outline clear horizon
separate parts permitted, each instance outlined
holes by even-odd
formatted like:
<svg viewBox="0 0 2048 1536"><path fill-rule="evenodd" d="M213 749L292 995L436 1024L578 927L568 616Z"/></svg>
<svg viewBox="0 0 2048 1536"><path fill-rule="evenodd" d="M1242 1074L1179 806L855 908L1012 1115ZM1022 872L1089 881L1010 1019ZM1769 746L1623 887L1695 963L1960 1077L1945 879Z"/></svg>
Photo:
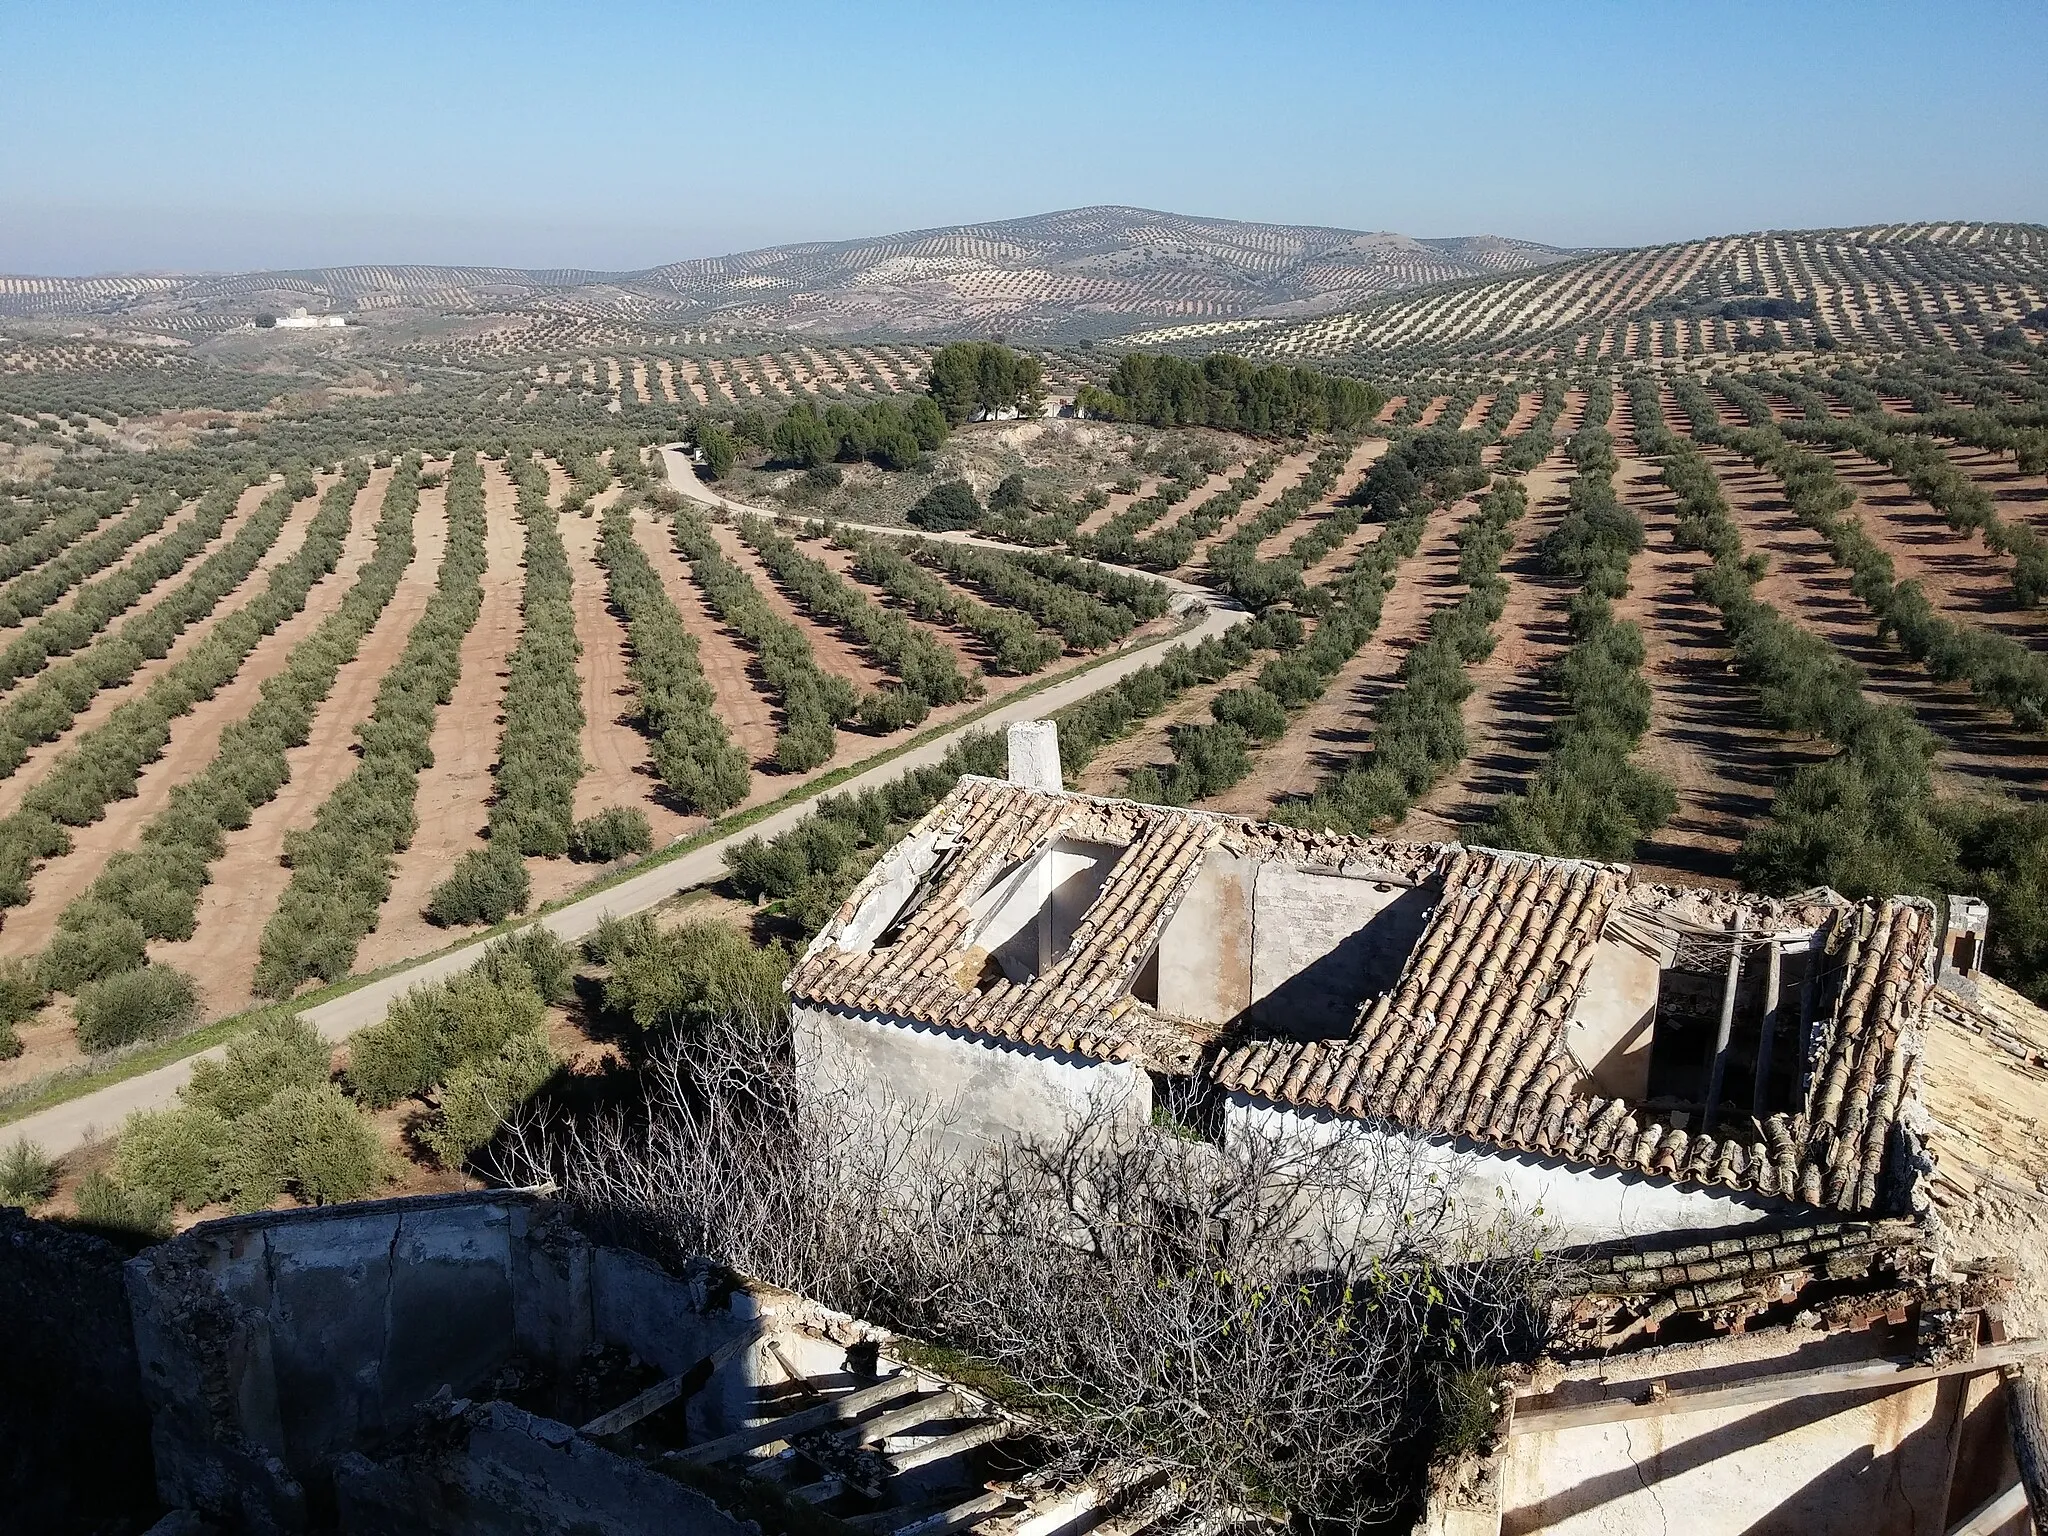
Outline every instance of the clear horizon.
<svg viewBox="0 0 2048 1536"><path fill-rule="evenodd" d="M520 3L404 9L381 0L279 12L237 3L54 9L0 0L0 39L17 68L0 110L0 272L38 275L426 264L622 271L779 244L829 242L1114 203L1222 219L1391 231L1425 238L1488 234L1565 246L1631 246L1753 230L1958 219L2048 222L2048 93L2024 87L2048 59L2048 6L1980 1L1930 10L1896 3L1644 8L1594 3L1525 8L1475 0L1417 11L1380 5L1056 4L981 14L891 0L856 9L796 3L768 13L636 0L587 15Z"/></svg>

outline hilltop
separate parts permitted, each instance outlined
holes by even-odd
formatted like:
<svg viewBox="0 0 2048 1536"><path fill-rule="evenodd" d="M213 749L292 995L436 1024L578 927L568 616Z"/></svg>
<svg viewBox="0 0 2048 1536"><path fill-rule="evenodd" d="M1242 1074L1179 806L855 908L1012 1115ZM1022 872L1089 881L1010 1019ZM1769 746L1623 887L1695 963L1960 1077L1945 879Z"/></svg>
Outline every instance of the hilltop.
<svg viewBox="0 0 2048 1536"><path fill-rule="evenodd" d="M922 230L851 241L789 245L626 272L427 266L366 266L207 275L143 274L71 278L0 277L0 317L83 319L186 335L220 332L293 307L363 316L373 322L540 311L569 319L787 330L823 335L927 335L990 330L1047 338L1108 335L1142 325L1240 317L1292 318L1324 313L1422 285L1529 270L1571 255L1553 247L1491 235L1423 240L1399 234L1200 218L1126 207L1093 207L1004 221Z"/></svg>
<svg viewBox="0 0 2048 1536"><path fill-rule="evenodd" d="M1533 270L1448 282L1381 296L1321 316L1283 321L1252 318L1147 329L1123 338L1126 345L1207 351L1220 346L1254 357L1342 364L1384 374L1458 364L1535 364L1606 359L1652 361L1741 352L1885 350L1977 344L2015 322L2041 322L2048 299L2048 228L2026 224L1955 222L1754 233L1571 257Z"/></svg>

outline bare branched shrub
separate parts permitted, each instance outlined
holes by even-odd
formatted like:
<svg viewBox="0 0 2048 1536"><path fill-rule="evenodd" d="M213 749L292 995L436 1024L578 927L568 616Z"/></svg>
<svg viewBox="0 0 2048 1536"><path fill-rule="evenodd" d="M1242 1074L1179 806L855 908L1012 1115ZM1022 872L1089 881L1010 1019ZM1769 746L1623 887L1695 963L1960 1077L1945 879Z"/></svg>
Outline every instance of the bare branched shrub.
<svg viewBox="0 0 2048 1536"><path fill-rule="evenodd" d="M1052 1456L1078 1470L1127 1454L1170 1462L1198 1507L1284 1511L1359 1529L1410 1499L1445 1411L1463 1413L1475 1374L1523 1344L1546 1267L1533 1227L1492 1211L1477 1220L1454 1203L1442 1156L1358 1125L1322 1125L1312 1137L1233 1130L1221 1145L1185 1132L1193 1113L1137 1130L1112 1102L1080 1114L1057 1136L980 1146L949 1135L944 1108L813 1088L782 1059L763 1059L764 1023L732 1019L656 1048L645 1071L643 1106L589 1118L538 1108L517 1119L496 1146L502 1176L524 1184L554 1180L593 1232L680 1262L700 1255L984 1362L1014 1385L1015 1404L1042 1422Z"/></svg>

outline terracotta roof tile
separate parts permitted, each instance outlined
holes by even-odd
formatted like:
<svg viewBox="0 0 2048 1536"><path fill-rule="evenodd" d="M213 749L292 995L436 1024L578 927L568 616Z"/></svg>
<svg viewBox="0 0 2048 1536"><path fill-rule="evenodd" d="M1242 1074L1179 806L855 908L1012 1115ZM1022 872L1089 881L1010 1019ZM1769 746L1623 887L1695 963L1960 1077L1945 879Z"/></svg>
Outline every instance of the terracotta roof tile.
<svg viewBox="0 0 2048 1536"><path fill-rule="evenodd" d="M917 827L908 842L940 849L942 876L893 941L862 953L839 948L837 935L888 877L888 859L877 865L791 974L796 998L1109 1060L1195 1056L1201 1032L1132 998L1130 986L1213 849L1430 887L1437 900L1395 983L1365 1006L1346 1040L1245 1039L1218 1049L1209 1072L1229 1092L1558 1158L1862 1213L1879 1208L1890 1142L1914 1094L1935 919L1928 903L1901 898L1853 903L1822 894L1783 906L1715 893L1637 886L1625 867L1494 851L1310 832L1196 811L1045 792L969 776ZM1728 1137L1671 1128L1654 1112L1596 1093L1566 1043L1599 941L1611 924L1677 918L1719 932L1746 903L1772 908L1782 927L1816 927L1823 970L1839 980L1817 1010L1804 1111L1772 1116ZM983 991L959 976L975 900L1001 875L1062 837L1123 846L1061 958L1028 982L996 981Z"/></svg>

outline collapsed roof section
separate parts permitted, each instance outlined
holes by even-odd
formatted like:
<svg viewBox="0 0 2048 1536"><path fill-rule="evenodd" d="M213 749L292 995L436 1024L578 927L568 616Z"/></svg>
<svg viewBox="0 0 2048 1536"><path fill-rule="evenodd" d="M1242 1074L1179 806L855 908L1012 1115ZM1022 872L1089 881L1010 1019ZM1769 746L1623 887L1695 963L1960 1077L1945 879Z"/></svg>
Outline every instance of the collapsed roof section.
<svg viewBox="0 0 2048 1536"><path fill-rule="evenodd" d="M1862 1214L1902 1206L1916 1152L1917 1068L1939 934L1932 904L1911 897L1853 903L1825 890L1784 901L1636 882L1627 866L1337 834L966 777L864 880L791 974L796 1002L1197 1076L1230 1094L1568 1161Z"/></svg>

